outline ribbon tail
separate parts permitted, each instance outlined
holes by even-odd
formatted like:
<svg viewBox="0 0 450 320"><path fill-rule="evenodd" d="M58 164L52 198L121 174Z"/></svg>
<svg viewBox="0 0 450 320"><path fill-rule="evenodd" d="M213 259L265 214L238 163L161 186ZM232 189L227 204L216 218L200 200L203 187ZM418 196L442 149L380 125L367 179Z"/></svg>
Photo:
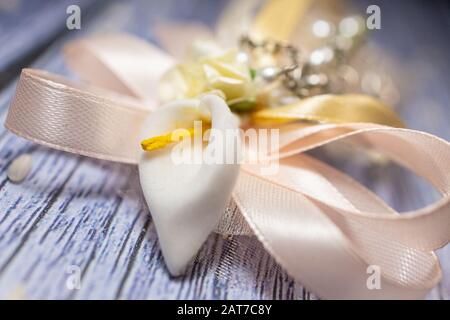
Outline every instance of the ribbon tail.
<svg viewBox="0 0 450 320"><path fill-rule="evenodd" d="M244 217L259 240L281 266L292 276L321 297L327 299L414 299L423 298L431 287L420 287L412 288L400 285L384 277L380 278L380 287L372 288L368 284L370 273L368 268L371 264L358 254L358 249L324 210L300 193L285 188L265 180L260 177L242 171L237 185L234 191L234 198ZM434 278L430 285L434 285L441 275L435 258L432 270L428 270ZM385 255L386 261L377 261L383 275L384 262L388 261L389 255ZM376 245L376 240L372 239L370 245ZM403 258L398 261L403 262Z"/></svg>

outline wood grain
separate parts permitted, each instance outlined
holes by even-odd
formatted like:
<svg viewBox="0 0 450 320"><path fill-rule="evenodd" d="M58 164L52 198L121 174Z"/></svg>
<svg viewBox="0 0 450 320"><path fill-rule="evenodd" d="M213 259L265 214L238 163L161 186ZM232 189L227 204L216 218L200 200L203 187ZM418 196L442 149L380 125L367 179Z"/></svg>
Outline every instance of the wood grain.
<svg viewBox="0 0 450 320"><path fill-rule="evenodd" d="M2 126L0 130L0 298L59 299L313 299L317 298L286 274L254 238L242 236L225 239L219 235L211 235L186 274L178 278L170 277L163 263L154 226L141 194L135 167L90 159L48 149L26 141L6 131ZM92 32L126 30L153 41L150 25L159 19L202 19L206 23L213 22L223 4L204 1L150 2L136 0L110 4L84 25L81 32L65 32L31 65L64 74L68 74L61 59L60 48L69 39ZM397 208L403 210L419 206L434 199L435 195L428 186L393 166L359 168L353 164L334 160L335 165L348 172L376 191ZM441 81L432 76L422 81L436 81L431 87L436 94L425 96L433 102L429 110L423 110L423 96L417 94L403 114L411 127L427 130L448 139L450 135L448 127L448 90L443 89L442 83L449 83L448 75L439 74ZM33 168L29 177L21 184L13 184L6 179L6 169L13 159L23 153L30 153L33 157ZM441 284L430 293L430 299L450 299L450 247L439 251L445 276ZM14 86L14 81L0 93L0 120L3 124ZM73 267L79 267L81 279L81 289L70 290L67 284ZM430 116L430 109L436 115ZM411 112L418 117L410 117ZM412 193L416 196L410 201Z"/></svg>

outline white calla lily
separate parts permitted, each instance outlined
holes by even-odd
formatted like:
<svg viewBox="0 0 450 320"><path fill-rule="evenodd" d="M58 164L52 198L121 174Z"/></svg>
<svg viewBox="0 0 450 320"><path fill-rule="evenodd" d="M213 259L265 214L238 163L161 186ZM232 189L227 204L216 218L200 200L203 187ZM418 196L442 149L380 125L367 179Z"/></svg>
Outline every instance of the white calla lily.
<svg viewBox="0 0 450 320"><path fill-rule="evenodd" d="M171 275L177 275L181 274L209 235L216 227L230 197L239 172L239 166L237 162L228 164L220 163L174 163L172 152L174 147L166 147L148 152L143 152L139 164L139 172L142 189L156 227L163 255ZM142 137L146 138L163 134L170 132L182 126L192 126L193 122L206 114L211 118L211 129L225 133L226 130L238 130L239 124L236 117L232 114L224 100L214 95L209 94L200 99L175 101L162 107L150 115L144 126ZM211 139L203 149L204 154L218 148L223 148L224 154L236 153L234 144L229 141L221 141L217 138ZM226 135L221 135L225 140Z"/></svg>

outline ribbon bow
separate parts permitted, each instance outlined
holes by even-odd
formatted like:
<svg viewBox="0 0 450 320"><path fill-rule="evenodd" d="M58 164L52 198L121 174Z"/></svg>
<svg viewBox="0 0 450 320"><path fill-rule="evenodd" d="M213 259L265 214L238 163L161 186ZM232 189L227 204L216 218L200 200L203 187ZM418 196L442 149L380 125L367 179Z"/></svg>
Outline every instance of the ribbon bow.
<svg viewBox="0 0 450 320"><path fill-rule="evenodd" d="M274 175L261 175L262 164L176 166L170 159L170 147L148 153L139 149L142 139L163 134L175 129L176 123L194 120L205 114L210 118L212 127L218 130L237 129L239 125L225 102L217 96L207 95L197 99L175 101L156 109L155 89L161 76L174 65L174 59L148 43L129 35L109 35L82 39L68 44L65 49L67 61L90 85L79 85L59 76L39 70L23 69L6 121L5 126L17 135L52 148L101 159L134 164L138 163L142 188L156 225L164 257L171 273L180 274L207 237L218 226L230 225L243 218L251 231L285 270L323 298L422 298L439 280L441 275L438 260L433 250L445 245L450 239L450 143L423 132L380 124L400 125L394 115L375 99L359 95L318 96L302 100L298 105L276 111L264 110L255 115L260 118L278 120L306 119L311 116L321 121L334 106L337 114L350 114L350 121L343 123L328 123L305 127L292 123L278 125L280 142L271 152L272 159L280 162ZM353 136L361 136L359 140L384 153L395 161L431 182L443 196L439 201L422 209L400 215L369 190L341 172L303 153L308 150ZM379 266L382 277L380 290L368 290L366 269L371 265ZM234 217L222 214L231 196L239 210ZM351 117L358 108L366 108L373 114L368 118ZM214 147L214 141L209 138L205 152ZM379 124L367 123L372 118ZM226 145L223 152L231 152Z"/></svg>

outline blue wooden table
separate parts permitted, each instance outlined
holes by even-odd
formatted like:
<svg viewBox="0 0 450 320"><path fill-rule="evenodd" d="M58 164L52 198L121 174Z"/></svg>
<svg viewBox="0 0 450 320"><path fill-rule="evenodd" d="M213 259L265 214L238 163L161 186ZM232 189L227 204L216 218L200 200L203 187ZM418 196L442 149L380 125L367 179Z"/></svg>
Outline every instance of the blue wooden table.
<svg viewBox="0 0 450 320"><path fill-rule="evenodd" d="M216 234L211 235L185 276L171 279L164 265L151 217L142 199L135 167L90 159L52 150L24 140L10 133L1 125L0 130L0 298L61 299L311 299L317 298L288 276L253 237L242 236L226 238ZM75 37L102 31L128 31L155 42L150 28L154 22L166 20L198 20L211 25L227 1L186 0L180 1L142 1L47 0L42 1L13 1L0 7L0 123L4 122L8 106L21 68L27 66L46 69L61 74L70 74L64 65L60 52L62 45ZM448 39L450 16L448 2L439 2L431 7L420 1L378 1L382 11L382 30L374 32L372 40L387 51L412 80L401 86L400 113L410 127L430 132L450 141L449 118L450 49ZM337 159L325 159L352 175L378 193L397 209L404 211L420 207L437 197L430 187L392 164L369 166ZM11 183L6 176L6 171L12 160L22 153L32 153L33 165L31 174L20 184ZM428 295L432 299L450 299L450 245L438 251L444 275L442 282ZM68 31L65 25L67 5L79 4L83 11L82 30ZM377 1L354 2L353 11L364 12L367 5Z"/></svg>

